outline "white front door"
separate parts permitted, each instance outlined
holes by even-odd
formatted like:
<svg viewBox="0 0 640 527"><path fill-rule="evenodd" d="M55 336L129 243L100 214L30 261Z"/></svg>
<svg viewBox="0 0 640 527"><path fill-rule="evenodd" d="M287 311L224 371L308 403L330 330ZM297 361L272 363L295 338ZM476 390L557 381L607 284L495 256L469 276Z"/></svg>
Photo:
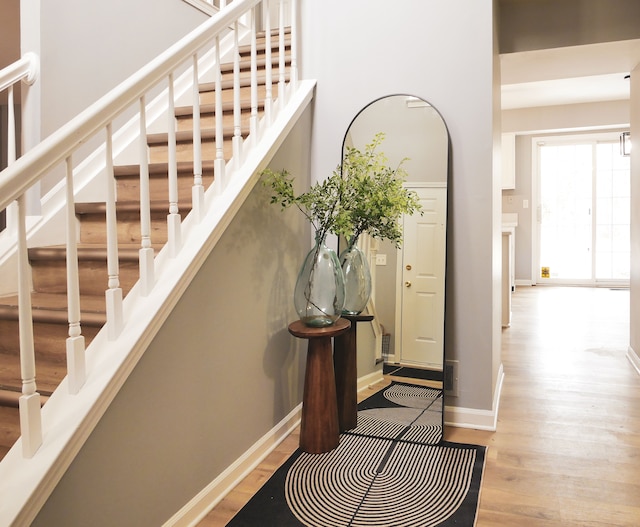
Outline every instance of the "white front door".
<svg viewBox="0 0 640 527"><path fill-rule="evenodd" d="M441 369L443 365L444 343L444 312L446 245L446 220L447 188L427 186L411 188L418 194L423 210L423 215L416 214L403 217L404 238L398 261L400 282L398 286L397 319L399 331L396 331L396 354L399 346L400 363L405 364Z"/></svg>

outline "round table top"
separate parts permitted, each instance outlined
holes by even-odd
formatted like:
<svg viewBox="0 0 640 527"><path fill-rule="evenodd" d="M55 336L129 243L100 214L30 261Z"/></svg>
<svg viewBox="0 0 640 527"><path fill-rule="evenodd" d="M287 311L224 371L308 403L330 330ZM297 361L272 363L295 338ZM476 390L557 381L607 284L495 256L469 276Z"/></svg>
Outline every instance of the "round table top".
<svg viewBox="0 0 640 527"><path fill-rule="evenodd" d="M374 319L374 315L362 314L353 315L349 314L344 314L341 316L352 322L370 321Z"/></svg>
<svg viewBox="0 0 640 527"><path fill-rule="evenodd" d="M345 318L339 318L333 325L322 327L313 327L307 326L300 320L296 320L289 325L288 329L291 334L297 337L306 339L324 337L332 337L341 334L350 328L351 322Z"/></svg>

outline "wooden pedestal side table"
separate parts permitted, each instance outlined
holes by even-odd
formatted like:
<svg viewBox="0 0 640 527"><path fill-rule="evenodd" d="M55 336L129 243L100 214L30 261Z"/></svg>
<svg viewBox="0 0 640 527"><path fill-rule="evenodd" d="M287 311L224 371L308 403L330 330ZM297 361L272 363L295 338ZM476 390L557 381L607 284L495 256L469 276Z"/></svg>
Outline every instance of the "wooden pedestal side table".
<svg viewBox="0 0 640 527"><path fill-rule="evenodd" d="M343 317L351 322L351 326L347 331L336 337L334 344L334 364L336 388L338 404L339 428L341 432L355 428L357 424L357 323L360 322L373 320L373 315L343 315Z"/></svg>
<svg viewBox="0 0 640 527"><path fill-rule="evenodd" d="M335 376L332 355L332 345L331 338L339 335L347 331L351 325L349 320L341 318L331 326L319 328L309 327L299 320L289 324L289 332L296 337L308 340L308 348L304 386L300 436L300 449L308 453L322 453L327 452L337 447L339 442L339 428Z"/></svg>

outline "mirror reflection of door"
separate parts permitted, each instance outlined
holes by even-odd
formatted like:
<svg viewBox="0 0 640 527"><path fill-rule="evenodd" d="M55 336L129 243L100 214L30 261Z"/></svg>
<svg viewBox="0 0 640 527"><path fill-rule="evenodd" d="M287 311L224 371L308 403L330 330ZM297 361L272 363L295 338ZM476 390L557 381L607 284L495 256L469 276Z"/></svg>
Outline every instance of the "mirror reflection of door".
<svg viewBox="0 0 640 527"><path fill-rule="evenodd" d="M400 354L400 364L424 366L435 369L442 369L444 338L444 308L446 244L446 218L447 190L446 185L417 187L410 184L407 186L418 194L423 211L422 215L405 216L402 221L404 237L398 260L398 273L401 283L397 289L399 297L396 302L397 316L401 330L396 336L396 354Z"/></svg>
<svg viewBox="0 0 640 527"><path fill-rule="evenodd" d="M428 378L442 380L444 357L444 304L447 190L449 141L446 125L437 110L427 102L417 97L408 95L391 95L376 100L364 107L351 122L343 143L360 149L370 142L376 133L382 132L386 136L378 149L386 155L390 166L395 167L404 159L403 167L408 174L406 186L418 192L425 211L423 216L417 215L402 220L406 222L403 247L399 251L387 241L372 245L377 248L377 265L372 265L373 292L371 306L375 313L375 323L385 333L387 348L382 358L386 364L433 370L439 374ZM406 265L412 265L412 272L407 272ZM411 287L406 286L407 281L411 282Z"/></svg>

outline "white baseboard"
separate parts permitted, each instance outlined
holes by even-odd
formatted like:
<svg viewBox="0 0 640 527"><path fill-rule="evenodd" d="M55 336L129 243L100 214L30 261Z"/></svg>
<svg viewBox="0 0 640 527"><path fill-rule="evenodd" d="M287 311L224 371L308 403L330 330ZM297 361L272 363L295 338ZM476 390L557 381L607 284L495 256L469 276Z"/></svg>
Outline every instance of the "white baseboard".
<svg viewBox="0 0 640 527"><path fill-rule="evenodd" d="M382 368L372 373L359 378L357 382L357 390L360 391L367 388L372 385L377 383L383 380Z"/></svg>
<svg viewBox="0 0 640 527"><path fill-rule="evenodd" d="M516 279L515 282L516 287L519 286L531 286L533 285L533 281L532 280L522 279Z"/></svg>
<svg viewBox="0 0 640 527"><path fill-rule="evenodd" d="M451 406L445 406L445 425L463 428L469 428L490 431L495 431L497 427L498 412L502 386L504 379L504 372L502 363L499 368L496 385L494 392L492 410L481 410L470 408Z"/></svg>
<svg viewBox="0 0 640 527"><path fill-rule="evenodd" d="M263 461L300 423L302 403L288 415L238 459L165 523L163 527L192 527L198 524L234 487ZM384 379L381 369L358 379L357 388L360 391Z"/></svg>
<svg viewBox="0 0 640 527"><path fill-rule="evenodd" d="M627 357L640 376L640 358L636 352L635 352L631 346L629 346L627 354Z"/></svg>
<svg viewBox="0 0 640 527"><path fill-rule="evenodd" d="M165 523L163 527L191 527L195 526L240 482L300 424L302 404L299 404L296 408L238 459Z"/></svg>

